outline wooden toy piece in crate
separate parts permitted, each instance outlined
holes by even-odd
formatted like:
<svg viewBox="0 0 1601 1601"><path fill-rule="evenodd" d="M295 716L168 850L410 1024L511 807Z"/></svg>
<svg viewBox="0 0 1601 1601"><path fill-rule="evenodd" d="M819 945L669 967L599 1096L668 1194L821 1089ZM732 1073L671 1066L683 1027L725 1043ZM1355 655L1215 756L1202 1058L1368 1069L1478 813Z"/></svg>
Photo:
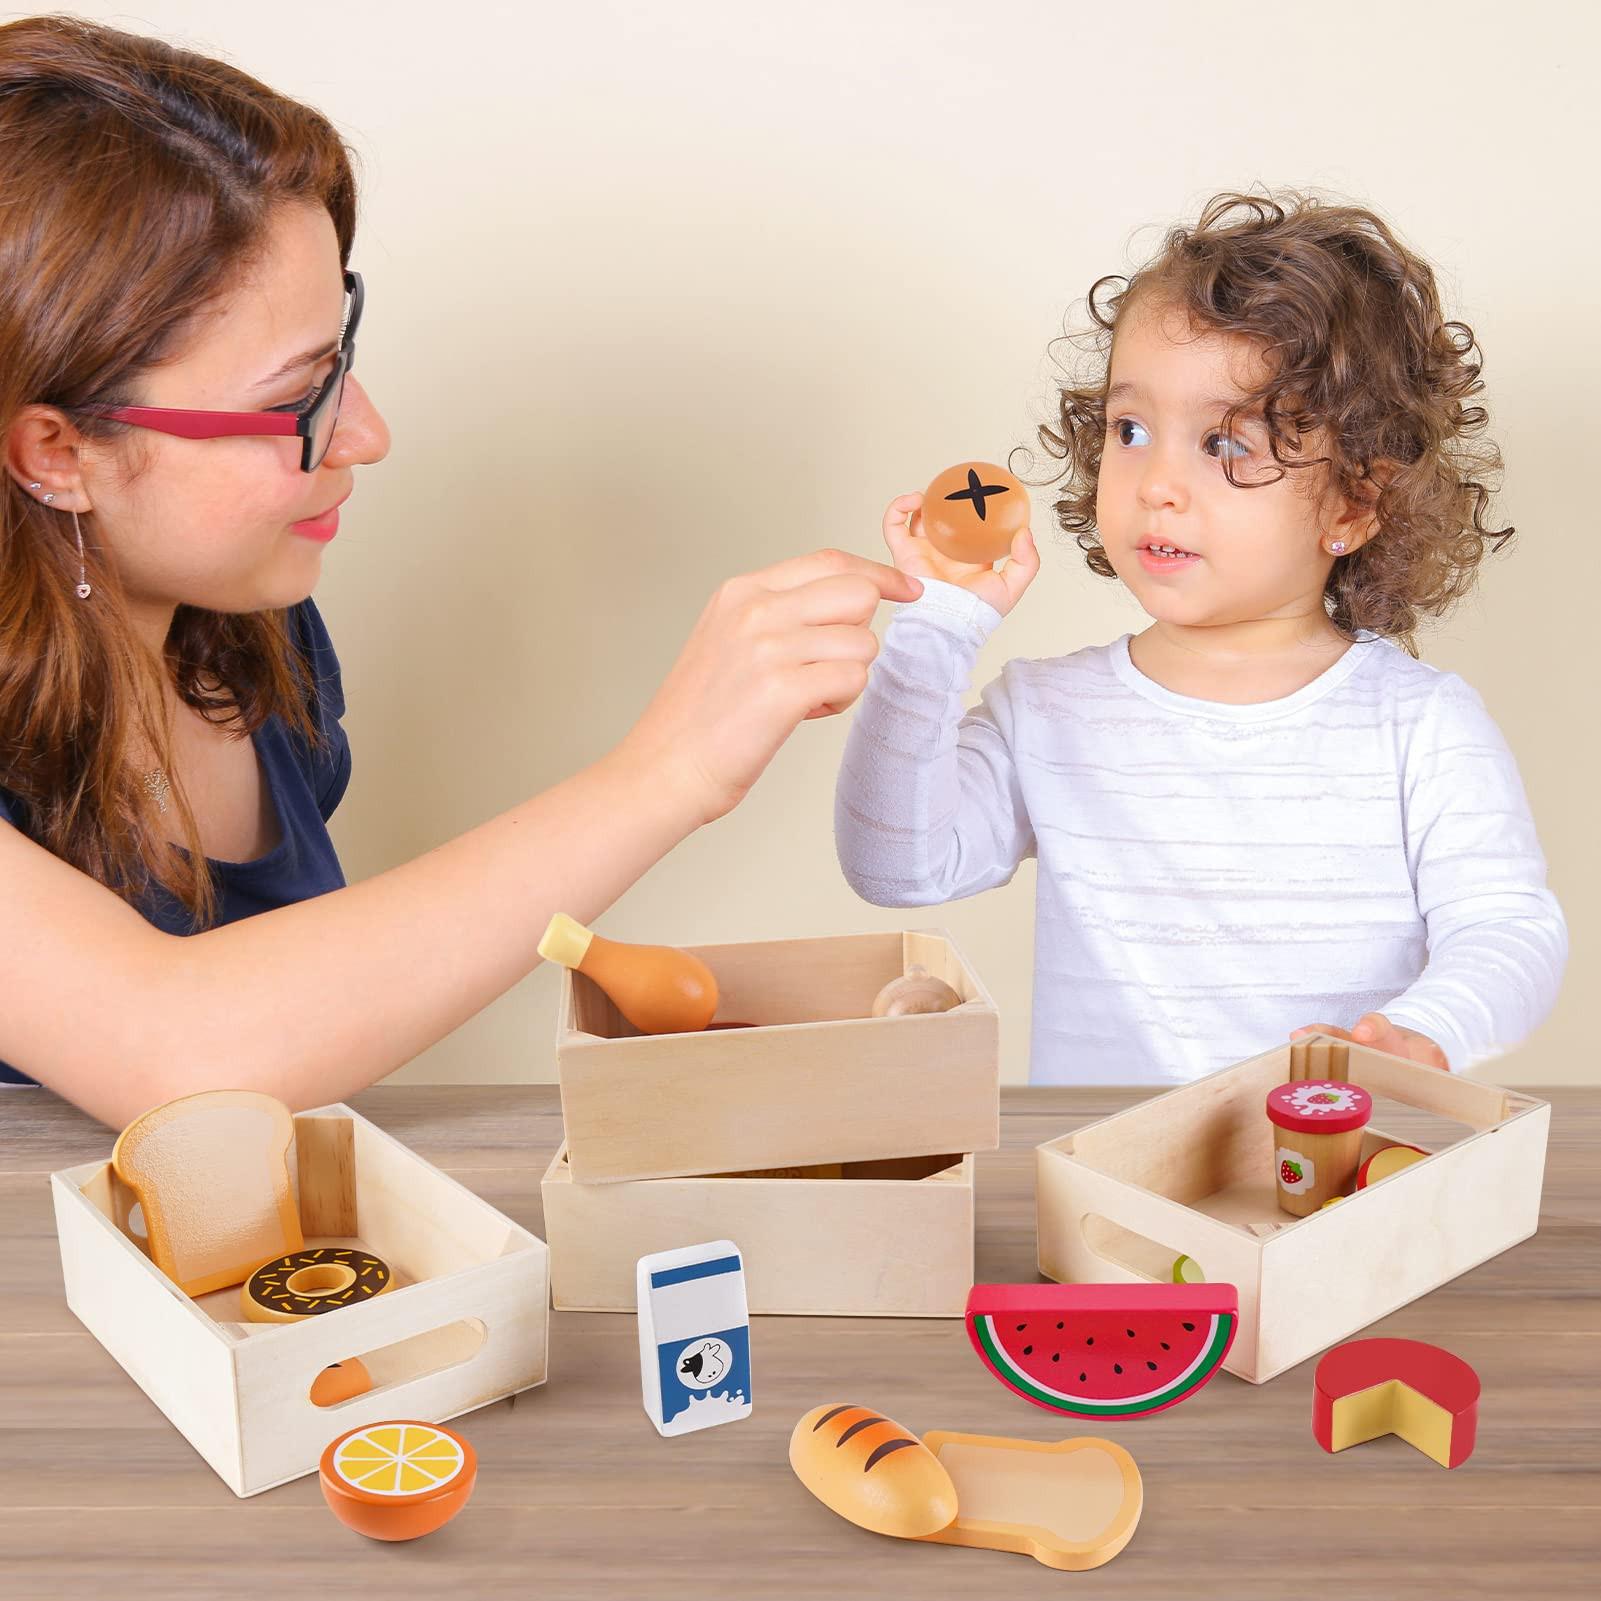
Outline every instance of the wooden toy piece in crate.
<svg viewBox="0 0 1601 1601"><path fill-rule="evenodd" d="M1533 1098L1324 1035L1272 1050L1037 1147L1036 1160L1038 1259L1041 1274L1062 1281L1167 1281L1180 1253L1195 1260L1208 1282L1233 1283L1238 1289L1240 1327L1225 1368L1252 1383L1263 1382L1532 1235L1537 1228L1550 1107ZM1291 1078L1350 1080L1376 1098L1373 1120L1363 1132L1362 1161L1389 1144L1419 1144L1432 1154L1304 1218L1291 1218L1276 1204L1273 1127L1264 1115L1267 1092ZM1401 1129L1392 1134L1381 1127L1387 1114Z"/></svg>
<svg viewBox="0 0 1601 1601"><path fill-rule="evenodd" d="M951 940L938 930L773 941L691 948L717 975L721 1001L710 1032L640 1036L587 976L564 969L558 1014L557 1059L571 1176L583 1184L993 1149L999 1144L999 1024L995 1004ZM918 965L956 990L963 1002L947 1012L872 1018L873 1001L886 984Z"/></svg>
<svg viewBox="0 0 1601 1601"><path fill-rule="evenodd" d="M635 1312L637 1260L699 1237L726 1237L736 1242L744 1260L750 1314L840 1316L962 1317L974 1276L974 1162L971 1154L900 1158L785 1171L599 1184L575 1183L563 1145L543 1177L544 1230L550 1248L553 1302L557 1310Z"/></svg>
<svg viewBox="0 0 1601 1601"><path fill-rule="evenodd" d="M244 1322L237 1284L192 1299L179 1291L146 1254L133 1196L105 1161L57 1171L51 1181L68 1306L236 1494L246 1497L318 1469L321 1454L332 1438L354 1427L401 1415L435 1424L542 1383L547 1373L549 1252L541 1241L341 1103L296 1115L291 1167L300 1219L307 1243L353 1245L382 1257L395 1272L396 1289L364 1303L289 1324ZM372 1389L335 1405L315 1405L309 1394L325 1368L357 1357L371 1376Z"/></svg>

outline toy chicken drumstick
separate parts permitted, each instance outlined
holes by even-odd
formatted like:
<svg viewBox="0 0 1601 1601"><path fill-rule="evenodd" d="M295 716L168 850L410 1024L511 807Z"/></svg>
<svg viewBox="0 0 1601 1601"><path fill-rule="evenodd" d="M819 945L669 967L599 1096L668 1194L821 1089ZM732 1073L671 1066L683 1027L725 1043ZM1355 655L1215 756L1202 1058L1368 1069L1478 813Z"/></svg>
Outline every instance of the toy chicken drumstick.
<svg viewBox="0 0 1601 1601"><path fill-rule="evenodd" d="M594 933L560 912L553 917L538 947L541 957L584 973L605 992L628 1021L645 1035L705 1030L716 1012L719 994L715 977L704 963L686 952L668 947L614 942Z"/></svg>

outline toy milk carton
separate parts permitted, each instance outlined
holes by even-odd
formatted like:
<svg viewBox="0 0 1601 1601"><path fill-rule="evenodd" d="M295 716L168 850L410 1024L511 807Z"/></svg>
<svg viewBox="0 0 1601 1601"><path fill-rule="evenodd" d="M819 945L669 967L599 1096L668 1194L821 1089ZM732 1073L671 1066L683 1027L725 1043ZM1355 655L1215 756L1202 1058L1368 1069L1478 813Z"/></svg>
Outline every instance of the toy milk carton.
<svg viewBox="0 0 1601 1601"><path fill-rule="evenodd" d="M724 1240L647 1255L638 1259L636 1277L642 1388L645 1411L662 1436L679 1435L747 1417L752 1409L748 1308L742 1258L733 1242Z"/></svg>

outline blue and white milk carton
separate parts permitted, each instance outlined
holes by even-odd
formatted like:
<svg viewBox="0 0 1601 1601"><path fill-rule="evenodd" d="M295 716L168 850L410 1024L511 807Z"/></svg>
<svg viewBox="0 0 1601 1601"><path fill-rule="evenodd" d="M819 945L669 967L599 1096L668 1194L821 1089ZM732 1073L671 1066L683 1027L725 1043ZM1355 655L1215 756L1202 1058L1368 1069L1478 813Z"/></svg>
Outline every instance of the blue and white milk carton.
<svg viewBox="0 0 1601 1601"><path fill-rule="evenodd" d="M643 1406L659 1433L668 1437L748 1417L752 1409L749 1317L742 1259L734 1243L723 1240L640 1257L636 1273Z"/></svg>

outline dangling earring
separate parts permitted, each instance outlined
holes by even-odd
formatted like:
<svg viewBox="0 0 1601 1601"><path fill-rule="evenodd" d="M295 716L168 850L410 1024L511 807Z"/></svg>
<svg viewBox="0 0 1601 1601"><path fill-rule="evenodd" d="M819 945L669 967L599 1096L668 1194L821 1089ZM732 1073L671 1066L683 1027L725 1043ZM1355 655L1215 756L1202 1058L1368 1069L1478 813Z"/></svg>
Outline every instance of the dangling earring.
<svg viewBox="0 0 1601 1601"><path fill-rule="evenodd" d="M86 578L84 546L77 512L74 508L72 512L75 529L77 548L80 566L80 578L75 591L79 600L86 600L92 595L92 590Z"/></svg>

